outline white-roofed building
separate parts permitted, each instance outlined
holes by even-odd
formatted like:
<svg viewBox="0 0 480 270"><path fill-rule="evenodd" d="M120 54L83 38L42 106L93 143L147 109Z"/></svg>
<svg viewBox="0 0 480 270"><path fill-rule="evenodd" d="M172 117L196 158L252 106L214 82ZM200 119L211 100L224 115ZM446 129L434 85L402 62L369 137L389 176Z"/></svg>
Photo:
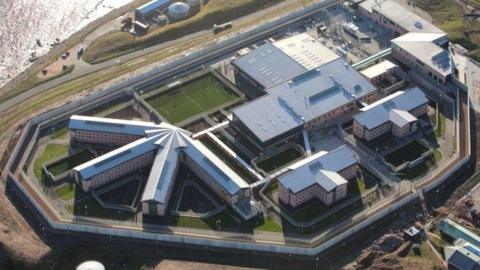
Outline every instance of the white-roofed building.
<svg viewBox="0 0 480 270"><path fill-rule="evenodd" d="M441 46L444 37L440 34L408 33L391 41L392 53L393 57L398 61L429 76L432 79L442 84L446 84L447 78L452 74L452 66L449 51L442 47Z"/></svg>
<svg viewBox="0 0 480 270"><path fill-rule="evenodd" d="M235 77L237 86L241 89L262 92L266 89L271 87L339 58L335 53L305 33L303 33L270 43L268 42L253 50L244 49L238 52L239 57L232 62L235 69Z"/></svg>
<svg viewBox="0 0 480 270"><path fill-rule="evenodd" d="M140 133L139 126L144 127L143 136L132 142L78 166L73 169L77 182L84 191L88 191L145 167L151 166L150 172L141 201L143 214L158 215L165 215L178 168L180 163L184 164L201 178L211 189L231 206L241 216L245 219L249 219L257 215L261 209L254 203L250 203L251 192L248 184L234 171L199 141L192 139L190 132L165 123L157 124L139 121L123 122L123 129L119 129L119 120L93 117L81 117L81 121L88 122L88 125L78 125L79 117L72 115L70 127L75 127L72 134L72 140L79 140L75 137L80 133L83 139L83 132L94 132L96 136L101 136L102 132L109 136L110 129L104 129L110 121L115 128L115 136L121 136L121 131L125 131L124 136L131 136L134 131ZM133 126L128 128L130 122Z"/></svg>
<svg viewBox="0 0 480 270"><path fill-rule="evenodd" d="M375 84L386 76L391 75L398 67L397 65L388 60L385 60L377 64L371 66L360 71L360 73L366 77L369 81Z"/></svg>
<svg viewBox="0 0 480 270"><path fill-rule="evenodd" d="M354 116L353 132L356 137L369 141L389 132L396 137L403 137L414 132L417 128L417 118L427 112L428 100L423 92L417 87L407 91L399 91L361 109L361 112Z"/></svg>
<svg viewBox="0 0 480 270"><path fill-rule="evenodd" d="M442 84L446 84L448 78L452 72L452 65L448 49L448 37L446 33L430 22L424 19L397 1L391 0L367 0L360 4L360 8L362 12L373 19L380 25L387 29L391 30L396 38L391 41L392 53L393 57L398 61L410 67L415 70L427 75L433 80Z"/></svg>
<svg viewBox="0 0 480 270"><path fill-rule="evenodd" d="M354 177L357 170L357 165L358 161L354 152L345 145L330 152L321 151L288 167L287 172L277 177L279 183L278 194L280 200L291 207L295 207L312 199L317 198L326 205L330 205L346 197L347 191L348 180Z"/></svg>

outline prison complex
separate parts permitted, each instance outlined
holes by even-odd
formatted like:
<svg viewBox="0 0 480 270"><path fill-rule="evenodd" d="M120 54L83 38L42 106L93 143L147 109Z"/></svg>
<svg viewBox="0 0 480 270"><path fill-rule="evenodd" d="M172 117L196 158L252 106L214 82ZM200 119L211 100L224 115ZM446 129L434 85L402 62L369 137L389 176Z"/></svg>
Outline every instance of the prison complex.
<svg viewBox="0 0 480 270"><path fill-rule="evenodd" d="M258 87L254 91L265 91L265 95L233 110L233 127L261 149L277 145L298 135L302 129L314 129L333 121L358 108L359 103L369 103L375 100L377 95L376 87L346 62L327 48L302 34L273 43L268 43L242 56L234 62L236 69L239 87L244 87L247 80L250 88Z"/></svg>

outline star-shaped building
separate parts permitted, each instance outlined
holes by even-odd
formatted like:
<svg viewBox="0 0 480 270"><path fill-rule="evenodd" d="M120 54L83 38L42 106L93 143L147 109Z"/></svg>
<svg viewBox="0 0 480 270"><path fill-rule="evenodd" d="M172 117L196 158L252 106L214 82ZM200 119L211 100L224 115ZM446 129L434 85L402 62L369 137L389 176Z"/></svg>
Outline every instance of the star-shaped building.
<svg viewBox="0 0 480 270"><path fill-rule="evenodd" d="M69 127L72 144L98 144L114 146L119 146L116 149L78 166L73 169L77 183L81 186L84 191L88 191L113 181L147 166L151 165L150 173L141 198L142 213L152 215L165 215L179 165L184 164L196 174L239 215L246 220L254 217L260 212L260 208L251 198L251 190L248 184L238 174L198 140L192 138L192 133L166 123L157 124L149 122L82 116L75 115L70 118Z"/></svg>

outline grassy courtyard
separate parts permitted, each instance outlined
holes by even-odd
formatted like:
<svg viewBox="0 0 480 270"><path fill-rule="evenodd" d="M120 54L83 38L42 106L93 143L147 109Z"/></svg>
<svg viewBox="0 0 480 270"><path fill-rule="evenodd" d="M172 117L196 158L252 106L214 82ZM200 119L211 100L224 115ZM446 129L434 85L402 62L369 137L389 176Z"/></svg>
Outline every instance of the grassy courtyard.
<svg viewBox="0 0 480 270"><path fill-rule="evenodd" d="M412 168L409 168L403 171L400 177L404 179L414 179L428 172L431 168L436 166L438 162L442 159L442 152L437 149L435 149L433 155L431 156L422 163Z"/></svg>
<svg viewBox="0 0 480 270"><path fill-rule="evenodd" d="M60 144L48 144L40 155L39 154L34 162L34 168L33 166L34 175L38 178L36 179L43 180L42 166L47 163L47 162L55 159L68 153L69 146L68 145Z"/></svg>
<svg viewBox="0 0 480 270"><path fill-rule="evenodd" d="M170 122L170 123L175 124L201 113L206 112L221 106L239 98L237 94L225 86L216 78L212 75L208 74L183 84L179 87L175 89L169 90L167 92L147 99L147 101L156 111Z"/></svg>
<svg viewBox="0 0 480 270"><path fill-rule="evenodd" d="M74 154L70 156L64 158L58 161L47 166L47 169L52 175L57 176L73 168L94 158L94 155L88 151L81 151L79 152Z"/></svg>
<svg viewBox="0 0 480 270"><path fill-rule="evenodd" d="M425 146L420 143L416 141L413 142L385 156L385 160L394 166L398 166L406 162L413 161L420 157L421 157L422 154L428 150Z"/></svg>
<svg viewBox="0 0 480 270"><path fill-rule="evenodd" d="M302 157L302 153L298 150L294 148L288 148L268 158L257 163L257 166L262 169L266 172L271 172L282 167Z"/></svg>

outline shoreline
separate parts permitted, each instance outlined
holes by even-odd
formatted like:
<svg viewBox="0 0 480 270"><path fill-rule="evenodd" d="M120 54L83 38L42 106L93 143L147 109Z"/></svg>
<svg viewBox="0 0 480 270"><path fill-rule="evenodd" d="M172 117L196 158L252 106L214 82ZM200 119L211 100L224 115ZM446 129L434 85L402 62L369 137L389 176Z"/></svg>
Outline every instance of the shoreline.
<svg viewBox="0 0 480 270"><path fill-rule="evenodd" d="M63 53L81 42L97 28L117 18L139 6L149 1L150 0L135 0L119 8L112 10L103 16L98 18L87 25L64 40L56 46L52 48L46 53L38 58L35 62L7 82L0 88L0 92L4 94L13 90L25 79L40 72L45 67L57 60Z"/></svg>

